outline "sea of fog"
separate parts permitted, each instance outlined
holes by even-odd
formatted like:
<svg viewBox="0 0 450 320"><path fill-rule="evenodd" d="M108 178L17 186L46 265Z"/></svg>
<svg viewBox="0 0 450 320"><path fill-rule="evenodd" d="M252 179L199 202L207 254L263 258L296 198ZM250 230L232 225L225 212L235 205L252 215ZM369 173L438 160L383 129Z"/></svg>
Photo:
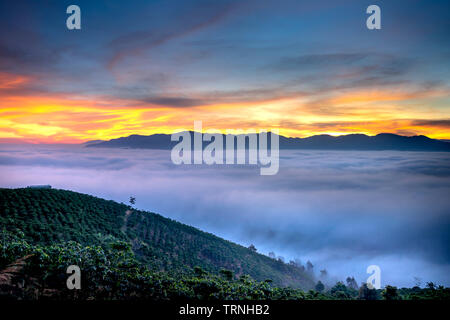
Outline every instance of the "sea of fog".
<svg viewBox="0 0 450 320"><path fill-rule="evenodd" d="M259 168L252 166L173 165L170 159L170 151L148 150L87 148L80 146L30 145L0 145L0 187L16 188L36 184L49 184L56 188L68 189L126 203L131 195L136 197L136 208L156 212L246 246L254 244L259 252L266 254L271 251L287 260L299 259L304 263L310 259L316 271L326 268L331 281L354 275L359 283L367 279L366 268L373 264L381 267L381 285L414 286L420 279L423 285L428 281L450 286L450 153L375 151L311 151L301 150L281 151L279 173L273 176L261 176Z"/></svg>

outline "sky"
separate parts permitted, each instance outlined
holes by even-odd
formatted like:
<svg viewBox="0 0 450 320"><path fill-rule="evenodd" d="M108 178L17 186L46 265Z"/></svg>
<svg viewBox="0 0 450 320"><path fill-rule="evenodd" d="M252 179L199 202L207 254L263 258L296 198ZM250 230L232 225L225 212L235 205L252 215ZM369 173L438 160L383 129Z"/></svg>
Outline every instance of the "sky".
<svg viewBox="0 0 450 320"><path fill-rule="evenodd" d="M325 268L330 276L324 282L333 285L338 281L353 275L359 284L367 279L366 269L370 265L378 265L381 270L381 286L390 285L410 287L416 285L419 277L423 286L429 281L446 286L450 286L450 216L450 153L389 151L335 151L281 150L280 170L276 176L260 176L257 166L188 166L176 166L170 160L170 150L160 150L87 148L77 145L24 145L4 144L0 150L0 187L23 187L28 185L49 184L54 188L67 189L121 202L127 203L132 194L136 199L136 207L161 214L246 246L254 244L260 253L267 254L272 251L286 261L299 259L303 265L310 259L316 273Z"/></svg>
<svg viewBox="0 0 450 320"><path fill-rule="evenodd" d="M204 128L224 129L279 129L280 135L302 137L318 134L333 134L363 133L371 135L386 132L408 135L422 134L433 138L450 139L450 63L450 5L448 1L334 1L266 0L213 1L199 0L167 1L50 1L0 0L0 142L63 143L78 143L89 140L108 139L136 134L170 133L179 129L192 129L194 120L202 120ZM66 7L75 3L81 7L81 30L67 30L66 25ZM381 30L367 30L366 25L366 7L375 3L381 7Z"/></svg>

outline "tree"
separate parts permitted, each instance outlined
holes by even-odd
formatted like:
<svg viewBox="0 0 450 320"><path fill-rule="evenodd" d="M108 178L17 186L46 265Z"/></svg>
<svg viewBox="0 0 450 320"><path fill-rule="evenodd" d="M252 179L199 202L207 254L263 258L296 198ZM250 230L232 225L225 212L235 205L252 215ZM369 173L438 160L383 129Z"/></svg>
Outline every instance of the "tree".
<svg viewBox="0 0 450 320"><path fill-rule="evenodd" d="M372 288L371 290L368 286L367 283L363 283L359 290L358 298L362 300L376 300L378 299L378 295L376 289Z"/></svg>
<svg viewBox="0 0 450 320"><path fill-rule="evenodd" d="M268 255L270 258L275 259L276 259L276 254L273 252L269 252Z"/></svg>
<svg viewBox="0 0 450 320"><path fill-rule="evenodd" d="M338 291L343 291L345 292L347 288L346 287L343 282L339 281L331 288L330 293L333 294Z"/></svg>
<svg viewBox="0 0 450 320"><path fill-rule="evenodd" d="M221 274L224 276L226 280L231 281L233 279L233 275L234 276L232 271L225 269L221 269L220 271L220 275Z"/></svg>
<svg viewBox="0 0 450 320"><path fill-rule="evenodd" d="M337 284L331 288L330 292L335 298L344 300L349 299L351 299L351 294L348 289L344 284L344 283L339 281L339 282L335 283Z"/></svg>
<svg viewBox="0 0 450 320"><path fill-rule="evenodd" d="M129 201L132 206L135 204L136 198L132 196L131 195Z"/></svg>
<svg viewBox="0 0 450 320"><path fill-rule="evenodd" d="M354 277L347 277L346 282L348 287L355 290L358 290L358 286L356 280L355 281Z"/></svg>
<svg viewBox="0 0 450 320"><path fill-rule="evenodd" d="M384 290L383 289L382 295L385 300L399 300L399 296L397 291L397 287L387 285Z"/></svg>
<svg viewBox="0 0 450 320"><path fill-rule="evenodd" d="M427 285L427 288L431 290L435 290L436 289L436 285L432 282L427 282L426 287Z"/></svg>
<svg viewBox="0 0 450 320"><path fill-rule="evenodd" d="M251 279L249 275L244 274L239 277L239 281L243 283L248 283L252 280Z"/></svg>
<svg viewBox="0 0 450 320"><path fill-rule="evenodd" d="M196 276L201 277L205 275L206 274L208 273L199 266L195 266L194 269L194 274L195 272Z"/></svg>
<svg viewBox="0 0 450 320"><path fill-rule="evenodd" d="M319 280L316 285L315 288L316 291L319 292L323 292L323 291L325 288L324 284Z"/></svg>
<svg viewBox="0 0 450 320"><path fill-rule="evenodd" d="M255 252L257 251L256 247L252 244L247 248Z"/></svg>

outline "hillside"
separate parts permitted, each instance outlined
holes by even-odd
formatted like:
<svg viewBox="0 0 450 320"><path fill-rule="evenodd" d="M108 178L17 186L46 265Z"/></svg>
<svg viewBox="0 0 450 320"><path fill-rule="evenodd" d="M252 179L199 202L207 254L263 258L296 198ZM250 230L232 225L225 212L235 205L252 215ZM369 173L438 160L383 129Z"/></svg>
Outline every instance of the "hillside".
<svg viewBox="0 0 450 320"><path fill-rule="evenodd" d="M84 245L100 245L103 239L109 237L128 242L139 260L149 266L152 270L170 273L185 273L198 266L209 272L218 273L222 268L233 271L236 276L247 274L259 282L270 278L276 285L309 288L314 286L312 278L303 269L293 265L286 264L210 234L153 213L133 209L126 205L75 192L64 190L23 188L25 189L0 189L0 228L14 232L18 230L23 232L26 240L33 243L47 245L72 240Z"/></svg>
<svg viewBox="0 0 450 320"><path fill-rule="evenodd" d="M369 136L362 134L352 134L339 136L321 135L317 135L305 138L290 138L279 135L279 145L280 149L302 149L325 150L387 150L410 151L439 151L446 152L450 151L450 143L445 141L433 139L423 136L404 136L386 133L382 133L375 136ZM85 147L112 148L164 149L170 149L179 142L171 142L171 135L167 134L156 134L148 136L136 135L132 135L107 141L95 142L91 142ZM224 147L226 143L225 135L223 135ZM203 142L204 147L210 142ZM190 132L192 141L193 132ZM270 138L268 145L270 148Z"/></svg>

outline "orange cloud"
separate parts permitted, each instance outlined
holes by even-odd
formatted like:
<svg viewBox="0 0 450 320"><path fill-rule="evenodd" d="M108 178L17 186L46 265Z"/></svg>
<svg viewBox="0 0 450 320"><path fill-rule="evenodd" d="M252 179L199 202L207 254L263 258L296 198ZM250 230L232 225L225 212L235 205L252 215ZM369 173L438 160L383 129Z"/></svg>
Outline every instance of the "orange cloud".
<svg viewBox="0 0 450 320"><path fill-rule="evenodd" d="M30 80L30 78L26 76L13 74L4 72L0 72L0 90L3 89L9 89L22 86Z"/></svg>
<svg viewBox="0 0 450 320"><path fill-rule="evenodd" d="M403 101L412 99L427 98L431 97L444 95L448 94L448 91L438 90L423 90L410 92L406 91L391 91L381 90L368 90L352 92L343 95L331 100L335 104L350 104L373 103L391 101Z"/></svg>
<svg viewBox="0 0 450 320"><path fill-rule="evenodd" d="M385 132L413 135L422 134L434 138L450 138L449 115L445 108L434 107L433 98L438 97L448 100L448 94L444 92L421 92L417 93L384 91L383 90L363 91L354 90L341 93L330 93L329 97L311 102L305 95L281 97L259 101L234 102L192 107L175 108L129 99L99 96L81 96L75 97L63 94L31 95L0 95L0 141L13 141L17 140L40 143L79 143L87 140L108 139L135 134L171 133L178 129L192 129L194 120L203 120L204 129L267 129L278 128L281 135L300 137L322 134L330 134L334 135L356 133L374 134ZM24 76L1 73L0 78L0 90L7 90L27 85L30 79Z"/></svg>

